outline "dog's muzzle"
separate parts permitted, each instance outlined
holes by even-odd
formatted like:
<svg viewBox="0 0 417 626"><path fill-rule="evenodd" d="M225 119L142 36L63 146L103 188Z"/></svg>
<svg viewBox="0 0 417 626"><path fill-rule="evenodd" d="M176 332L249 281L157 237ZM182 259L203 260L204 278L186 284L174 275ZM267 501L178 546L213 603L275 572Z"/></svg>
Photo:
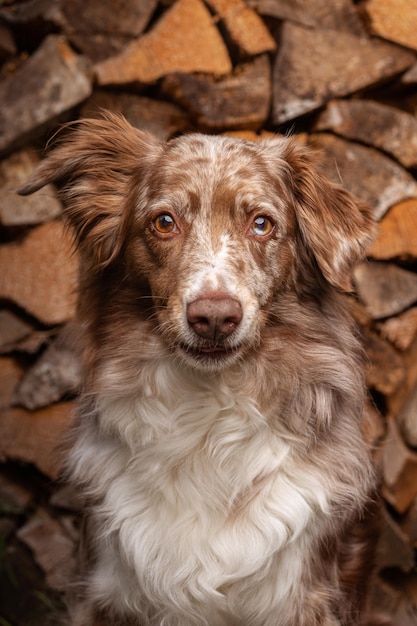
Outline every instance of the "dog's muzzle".
<svg viewBox="0 0 417 626"><path fill-rule="evenodd" d="M195 338L189 343L180 345L181 349L193 362L197 366L221 367L229 363L231 358L236 356L240 350L240 343L233 340L233 336L241 324L243 317L243 311L240 301L228 296L218 295L220 296L200 297L187 304L185 313L188 326Z"/></svg>

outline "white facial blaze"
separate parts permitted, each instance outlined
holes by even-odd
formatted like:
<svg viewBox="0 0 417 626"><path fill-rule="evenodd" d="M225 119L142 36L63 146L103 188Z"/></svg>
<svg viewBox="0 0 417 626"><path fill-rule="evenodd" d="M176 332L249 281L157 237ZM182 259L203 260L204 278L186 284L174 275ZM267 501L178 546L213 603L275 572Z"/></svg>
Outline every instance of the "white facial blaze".
<svg viewBox="0 0 417 626"><path fill-rule="evenodd" d="M221 236L220 245L215 252L213 242L206 239L198 241L196 247L196 251L201 253L200 262L200 268L192 275L191 280L190 291L188 295L188 301L192 301L194 293L196 297L205 291L228 291L232 294L236 290L236 286L230 262L232 251L232 242L229 236L225 234Z"/></svg>
<svg viewBox="0 0 417 626"><path fill-rule="evenodd" d="M235 299L241 304L243 315L242 320L231 341L235 345L240 344L251 336L259 308L258 300L250 289L245 270L239 274L237 270L239 257L243 256L244 248L242 242L239 237L233 238L229 233L223 233L215 240L212 234L208 219L205 224L200 222L201 227L195 227L195 236L190 236L191 245L187 255L188 265L194 269L187 272L188 275L182 290L182 335L191 342L195 340L190 331L186 317L187 305L199 298L218 296ZM242 263L246 268L246 263Z"/></svg>

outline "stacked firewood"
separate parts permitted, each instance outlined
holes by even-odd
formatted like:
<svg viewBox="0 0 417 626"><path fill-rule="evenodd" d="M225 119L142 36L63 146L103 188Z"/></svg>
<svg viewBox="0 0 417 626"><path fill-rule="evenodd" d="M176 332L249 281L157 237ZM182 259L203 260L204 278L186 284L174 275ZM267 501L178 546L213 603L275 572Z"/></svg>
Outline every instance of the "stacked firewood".
<svg viewBox="0 0 417 626"><path fill-rule="evenodd" d="M417 582L415 550L417 546L417 154L417 6L409 0L167 0L89 0L1 0L0 9L0 311L0 622L16 626L56 624L71 562L77 535L77 498L59 477L64 455L60 446L71 426L73 406L82 380L75 347L78 259L71 246L71 234L63 227L61 206L51 186L26 199L14 193L41 159L43 147L63 123L85 116L97 116L103 108L122 114L134 125L167 139L185 132L232 133L254 141L271 133L291 133L321 151L328 175L370 204L381 227L366 261L355 270L356 295L348 303L359 325L368 358L369 403L366 427L381 473L384 524L378 550L378 578L374 587L374 602L399 626L417 625Z"/></svg>

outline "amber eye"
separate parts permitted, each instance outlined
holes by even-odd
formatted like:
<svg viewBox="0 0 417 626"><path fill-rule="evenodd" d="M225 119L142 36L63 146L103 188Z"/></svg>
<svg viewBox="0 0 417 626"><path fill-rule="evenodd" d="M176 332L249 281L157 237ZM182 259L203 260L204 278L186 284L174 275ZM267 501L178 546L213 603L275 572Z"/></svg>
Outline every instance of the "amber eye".
<svg viewBox="0 0 417 626"><path fill-rule="evenodd" d="M153 229L155 230L157 234L165 235L169 235L175 233L178 229L175 219L168 213L163 213L154 218L152 222Z"/></svg>
<svg viewBox="0 0 417 626"><path fill-rule="evenodd" d="M267 216L260 215L255 218L251 224L250 229L251 234L257 237L266 237L270 235L274 229L274 224Z"/></svg>

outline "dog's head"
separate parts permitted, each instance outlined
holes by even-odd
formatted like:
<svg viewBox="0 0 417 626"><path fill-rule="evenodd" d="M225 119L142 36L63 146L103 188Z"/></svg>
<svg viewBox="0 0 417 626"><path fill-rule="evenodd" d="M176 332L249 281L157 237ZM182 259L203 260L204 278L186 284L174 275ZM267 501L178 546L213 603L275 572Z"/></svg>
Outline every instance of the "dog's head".
<svg viewBox="0 0 417 626"><path fill-rule="evenodd" d="M352 268L362 256L373 230L370 212L342 188L329 182L315 166L316 156L290 139L278 138L258 144L228 137L211 137L193 134L163 143L132 127L124 119L109 116L98 120L82 120L63 143L42 163L20 193L28 194L51 182L57 183L85 266L91 277L107 291L111 307L116 301L124 302L130 325L135 323L135 315L152 321L153 331L170 351L181 356L195 367L218 368L230 364L246 351L260 345L264 325L276 323L269 316L274 302L291 292L300 299L317 297L329 290L349 291ZM105 297L101 301L103 308L107 306Z"/></svg>

